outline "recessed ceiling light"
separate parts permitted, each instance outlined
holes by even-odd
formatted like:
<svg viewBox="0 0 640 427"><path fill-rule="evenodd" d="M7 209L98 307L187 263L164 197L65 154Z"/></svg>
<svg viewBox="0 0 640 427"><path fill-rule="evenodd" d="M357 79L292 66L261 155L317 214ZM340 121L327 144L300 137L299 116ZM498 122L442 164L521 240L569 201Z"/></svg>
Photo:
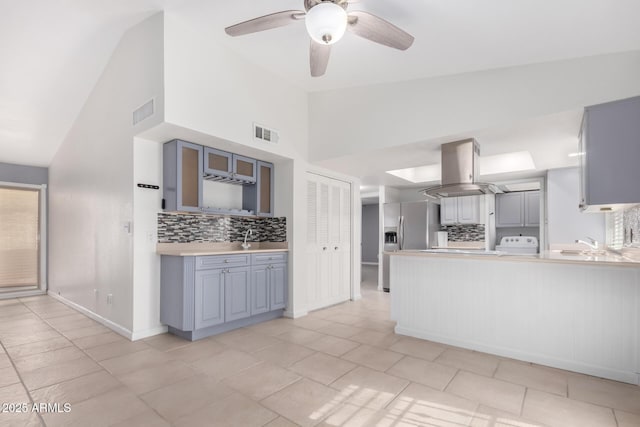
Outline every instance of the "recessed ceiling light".
<svg viewBox="0 0 640 427"><path fill-rule="evenodd" d="M480 175L490 175L531 170L535 170L535 166L531 154L527 151L509 153L480 157ZM431 165L387 171L385 172L413 183L423 183L441 180L441 169L440 164L433 164Z"/></svg>

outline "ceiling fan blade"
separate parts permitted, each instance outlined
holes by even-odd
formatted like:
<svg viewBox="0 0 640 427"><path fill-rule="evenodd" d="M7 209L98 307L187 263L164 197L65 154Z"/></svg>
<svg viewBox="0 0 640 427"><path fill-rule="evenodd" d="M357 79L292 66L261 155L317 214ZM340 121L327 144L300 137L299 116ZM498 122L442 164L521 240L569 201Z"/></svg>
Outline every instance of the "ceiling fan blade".
<svg viewBox="0 0 640 427"><path fill-rule="evenodd" d="M305 13L304 11L294 10L287 10L259 17L230 26L224 29L226 33L231 36L239 36L276 28L285 26L298 21L304 17Z"/></svg>
<svg viewBox="0 0 640 427"><path fill-rule="evenodd" d="M310 68L312 77L318 77L324 75L327 67L330 55L331 49L330 45L321 44L311 40L310 49Z"/></svg>
<svg viewBox="0 0 640 427"><path fill-rule="evenodd" d="M361 37L386 46L401 50L407 50L412 44L415 38L406 32L385 20L369 13L361 11L353 11L348 14L349 18L348 30Z"/></svg>

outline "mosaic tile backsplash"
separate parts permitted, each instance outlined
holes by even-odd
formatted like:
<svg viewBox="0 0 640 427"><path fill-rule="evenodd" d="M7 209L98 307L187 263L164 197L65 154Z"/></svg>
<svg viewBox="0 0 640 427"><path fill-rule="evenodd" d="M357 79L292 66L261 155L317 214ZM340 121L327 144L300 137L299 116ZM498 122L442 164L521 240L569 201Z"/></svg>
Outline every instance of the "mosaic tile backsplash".
<svg viewBox="0 0 640 427"><path fill-rule="evenodd" d="M220 216L201 214L188 214L182 213L176 214L158 213L158 243L237 242L243 241L245 232L250 228L254 233L246 239L250 242L286 242L286 217L270 218L263 218Z"/></svg>
<svg viewBox="0 0 640 427"><path fill-rule="evenodd" d="M481 241L485 240L485 224L457 224L455 225L445 225L441 226L441 231L445 231L448 232L448 241L453 242L460 242Z"/></svg>
<svg viewBox="0 0 640 427"><path fill-rule="evenodd" d="M623 218L624 236L624 244L627 245L636 244L634 245L640 244L640 205L635 205L634 207L628 208L624 210Z"/></svg>

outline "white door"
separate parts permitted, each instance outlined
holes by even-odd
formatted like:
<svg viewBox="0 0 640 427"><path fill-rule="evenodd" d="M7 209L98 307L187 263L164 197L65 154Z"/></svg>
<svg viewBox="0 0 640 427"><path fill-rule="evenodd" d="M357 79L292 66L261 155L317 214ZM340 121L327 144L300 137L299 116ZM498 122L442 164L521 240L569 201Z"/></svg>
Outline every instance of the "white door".
<svg viewBox="0 0 640 427"><path fill-rule="evenodd" d="M307 179L307 283L308 309L315 309L324 307L350 299L351 257L351 197L350 184L345 182L309 173Z"/></svg>

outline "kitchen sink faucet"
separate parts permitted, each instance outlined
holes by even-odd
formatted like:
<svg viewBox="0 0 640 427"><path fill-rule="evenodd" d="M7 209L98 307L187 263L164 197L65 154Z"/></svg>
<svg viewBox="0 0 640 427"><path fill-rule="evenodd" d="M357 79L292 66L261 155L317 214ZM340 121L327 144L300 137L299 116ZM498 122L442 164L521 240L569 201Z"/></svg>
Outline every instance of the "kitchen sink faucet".
<svg viewBox="0 0 640 427"><path fill-rule="evenodd" d="M584 244L588 246L593 250L598 250L599 248L599 244L597 240L591 237L585 237L590 241L588 242L580 239L576 240L575 239L575 243L579 243Z"/></svg>
<svg viewBox="0 0 640 427"><path fill-rule="evenodd" d="M253 232L251 228L249 228L245 233L244 237L244 241L241 246L244 250L248 250L251 246L252 245L247 243L247 238L248 236L253 234Z"/></svg>

